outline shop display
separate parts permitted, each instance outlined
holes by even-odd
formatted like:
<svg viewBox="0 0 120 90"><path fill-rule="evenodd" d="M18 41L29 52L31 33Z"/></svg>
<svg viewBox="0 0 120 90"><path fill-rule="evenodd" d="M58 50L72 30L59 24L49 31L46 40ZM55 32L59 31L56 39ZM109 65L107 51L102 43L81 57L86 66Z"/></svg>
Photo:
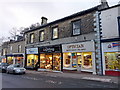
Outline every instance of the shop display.
<svg viewBox="0 0 120 90"><path fill-rule="evenodd" d="M105 54L105 58L106 70L120 70L120 53L114 52L108 53L110 52L106 53Z"/></svg>
<svg viewBox="0 0 120 90"><path fill-rule="evenodd" d="M84 55L82 67L86 69L91 69L92 67L92 56L91 58L92 53L88 52L82 54L84 54Z"/></svg>
<svg viewBox="0 0 120 90"><path fill-rule="evenodd" d="M27 55L27 67L35 67L35 66L38 61L38 55Z"/></svg>
<svg viewBox="0 0 120 90"><path fill-rule="evenodd" d="M15 58L11 57L7 57L7 63L9 64L13 64L13 59Z"/></svg>
<svg viewBox="0 0 120 90"><path fill-rule="evenodd" d="M40 68L47 69L58 70L59 71L61 67L61 58L60 60L61 54L59 53L57 54L41 54L40 57Z"/></svg>

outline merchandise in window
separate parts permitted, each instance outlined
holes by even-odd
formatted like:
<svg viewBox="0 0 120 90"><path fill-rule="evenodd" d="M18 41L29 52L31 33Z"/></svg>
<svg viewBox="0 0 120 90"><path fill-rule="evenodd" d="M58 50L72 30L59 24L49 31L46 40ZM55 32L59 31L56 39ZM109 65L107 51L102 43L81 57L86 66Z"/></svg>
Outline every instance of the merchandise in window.
<svg viewBox="0 0 120 90"><path fill-rule="evenodd" d="M58 70L58 72L61 68L61 54L57 53L59 54L53 54L53 70Z"/></svg>
<svg viewBox="0 0 120 90"><path fill-rule="evenodd" d="M76 21L74 22L73 22L72 26L73 24L72 28L73 26L73 35L79 35L80 33L80 21Z"/></svg>
<svg viewBox="0 0 120 90"><path fill-rule="evenodd" d="M15 58L11 57L7 57L7 63L9 64L13 64L13 59Z"/></svg>
<svg viewBox="0 0 120 90"><path fill-rule="evenodd" d="M90 52L85 52L84 54L83 52L84 59L83 60L82 67L86 69L91 69L92 67L92 53Z"/></svg>
<svg viewBox="0 0 120 90"><path fill-rule="evenodd" d="M27 55L27 66L30 67L35 67L35 66L38 61L38 55Z"/></svg>
<svg viewBox="0 0 120 90"><path fill-rule="evenodd" d="M63 65L65 65L63 66L67 68L71 67L71 53L65 53L63 54L64 60Z"/></svg>
<svg viewBox="0 0 120 90"><path fill-rule="evenodd" d="M105 53L105 58L106 70L120 70L120 53L116 52L110 52L112 53L107 52L109 53Z"/></svg>
<svg viewBox="0 0 120 90"><path fill-rule="evenodd" d="M48 54L41 54L40 57L40 68L47 69L52 69L52 55Z"/></svg>

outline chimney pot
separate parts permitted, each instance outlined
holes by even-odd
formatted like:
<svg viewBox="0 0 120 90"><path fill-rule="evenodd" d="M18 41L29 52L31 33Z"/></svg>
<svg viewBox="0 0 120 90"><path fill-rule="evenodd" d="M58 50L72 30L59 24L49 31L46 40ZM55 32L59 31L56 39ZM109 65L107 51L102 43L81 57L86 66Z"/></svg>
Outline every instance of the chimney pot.
<svg viewBox="0 0 120 90"><path fill-rule="evenodd" d="M47 20L49 20L45 17L41 17L42 20L41 25L46 24L47 24Z"/></svg>

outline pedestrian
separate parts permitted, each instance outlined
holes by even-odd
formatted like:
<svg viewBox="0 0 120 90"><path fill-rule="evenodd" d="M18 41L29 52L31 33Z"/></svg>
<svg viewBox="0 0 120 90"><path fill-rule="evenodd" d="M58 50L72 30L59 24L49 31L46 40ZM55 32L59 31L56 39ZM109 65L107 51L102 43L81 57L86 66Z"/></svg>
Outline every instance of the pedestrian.
<svg viewBox="0 0 120 90"><path fill-rule="evenodd" d="M39 62L37 62L35 66L35 70L37 71L39 67Z"/></svg>

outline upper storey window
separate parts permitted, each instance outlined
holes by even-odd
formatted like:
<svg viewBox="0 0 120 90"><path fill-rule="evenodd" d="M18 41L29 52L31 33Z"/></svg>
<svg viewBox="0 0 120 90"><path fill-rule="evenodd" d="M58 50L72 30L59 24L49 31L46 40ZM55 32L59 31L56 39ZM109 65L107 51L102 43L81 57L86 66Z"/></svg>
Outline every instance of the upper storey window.
<svg viewBox="0 0 120 90"><path fill-rule="evenodd" d="M81 20L72 22L72 29L73 35L80 35L80 21Z"/></svg>

